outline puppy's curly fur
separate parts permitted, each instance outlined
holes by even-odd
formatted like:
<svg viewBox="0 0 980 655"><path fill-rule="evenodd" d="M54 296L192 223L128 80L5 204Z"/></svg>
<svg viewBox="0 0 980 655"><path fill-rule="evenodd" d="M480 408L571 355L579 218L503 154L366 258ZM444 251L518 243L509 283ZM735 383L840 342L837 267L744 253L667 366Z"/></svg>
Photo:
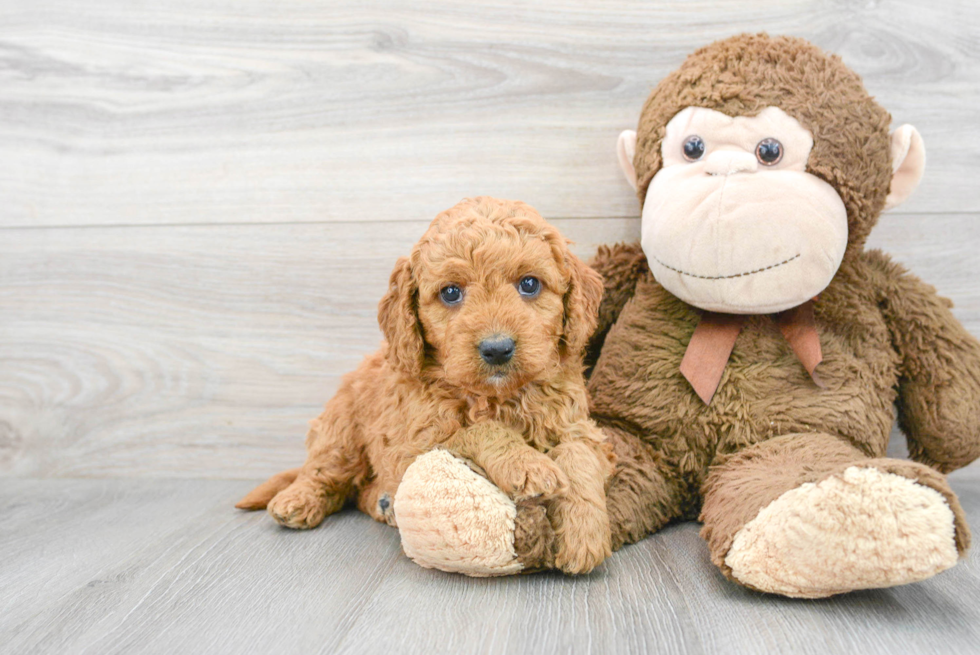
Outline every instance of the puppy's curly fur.
<svg viewBox="0 0 980 655"><path fill-rule="evenodd" d="M345 380L311 427L306 442L309 457L301 468L281 473L251 492L236 506L246 509L266 508L280 524L294 528L312 528L353 498L361 510L380 521L396 525L391 501L406 469L417 456L439 446L476 463L499 488L517 501L545 497L556 536L555 565L569 573L587 573L611 552L604 488L613 470L613 454L590 417L583 375L583 350L595 326L602 289L601 277L570 252L565 239L527 204L481 197L468 199L437 216L409 256L399 259L391 276L389 290L379 305L379 322L387 341ZM512 339L514 352L508 361L494 364L481 357L480 346L489 339ZM520 282L529 275L541 282L536 294L519 293ZM447 304L440 292L453 284L461 290L461 301Z"/></svg>

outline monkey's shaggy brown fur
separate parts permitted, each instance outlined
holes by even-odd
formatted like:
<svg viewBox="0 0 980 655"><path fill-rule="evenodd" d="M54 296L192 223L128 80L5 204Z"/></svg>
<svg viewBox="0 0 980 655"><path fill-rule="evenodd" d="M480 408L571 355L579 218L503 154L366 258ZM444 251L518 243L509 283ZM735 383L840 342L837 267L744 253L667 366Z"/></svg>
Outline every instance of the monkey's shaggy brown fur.
<svg viewBox="0 0 980 655"><path fill-rule="evenodd" d="M734 116L751 116L767 106L780 107L811 131L815 140L806 170L832 185L847 206L850 239L842 266L814 306L824 359L819 374L827 389L817 389L769 316L752 316L737 341L714 400L706 407L680 372L680 362L702 312L665 291L651 275L639 244L601 248L593 264L605 279L605 294L587 362L594 366L589 382L595 420L605 428L619 461L607 498L615 548L636 540L674 520L701 518L713 561L731 578L725 559L735 534L776 497L807 482L820 482L852 465L896 474L938 491L955 516L955 547L962 554L971 539L958 500L941 473L966 465L980 455L980 345L950 313L950 303L879 251L863 251L863 244L883 208L891 174L887 112L877 105L843 63L800 39L739 36L700 49L655 88L640 117L635 161L641 204L651 178L659 170L665 124L687 106L706 107ZM884 458L896 409L914 462ZM542 548L525 530L517 547L520 553Z"/></svg>
<svg viewBox="0 0 980 655"><path fill-rule="evenodd" d="M353 497L362 511L381 521L396 525L391 503L406 468L421 454L439 446L476 463L498 487L514 499L547 498L556 546L547 553L549 563L574 574L589 571L611 552L604 486L612 472L612 453L589 415L581 357L592 329L603 286L599 277L568 250L566 239L524 203L478 198L463 202L436 217L410 255L399 260L391 276L390 289L379 305L379 320L387 342L344 381L319 418L313 421L307 440L308 459L302 468L279 474L249 494L238 506L247 509L267 508L278 522L292 528L313 528ZM509 335L517 343L512 360L495 370L482 360L477 347L483 339L499 334ZM543 288L535 298L522 297L515 286L527 274L539 278ZM451 283L463 288L463 301L452 307L440 300L440 290ZM542 512L526 513L540 522Z"/></svg>

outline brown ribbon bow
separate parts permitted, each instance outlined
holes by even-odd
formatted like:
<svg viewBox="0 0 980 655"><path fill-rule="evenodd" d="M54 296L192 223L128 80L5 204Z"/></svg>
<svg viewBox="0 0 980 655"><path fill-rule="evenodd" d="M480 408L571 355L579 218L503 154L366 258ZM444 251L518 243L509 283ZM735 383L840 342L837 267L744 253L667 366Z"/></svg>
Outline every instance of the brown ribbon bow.
<svg viewBox="0 0 980 655"><path fill-rule="evenodd" d="M725 314L705 311L693 334L681 363L680 370L705 404L709 404L718 386L736 340L747 319L745 315ZM804 366L817 386L824 386L815 372L816 366L822 362L822 353L813 313L813 300L771 316L798 358Z"/></svg>

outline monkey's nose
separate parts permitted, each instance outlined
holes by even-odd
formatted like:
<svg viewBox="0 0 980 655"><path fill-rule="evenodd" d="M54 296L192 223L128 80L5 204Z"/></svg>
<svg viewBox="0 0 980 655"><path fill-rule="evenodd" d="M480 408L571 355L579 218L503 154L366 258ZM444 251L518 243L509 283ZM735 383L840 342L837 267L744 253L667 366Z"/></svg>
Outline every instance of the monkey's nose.
<svg viewBox="0 0 980 655"><path fill-rule="evenodd" d="M513 339L509 337L500 335L494 335L480 342L478 349L481 356L484 361L491 365L501 365L510 361L513 356L515 349L515 343Z"/></svg>
<svg viewBox="0 0 980 655"><path fill-rule="evenodd" d="M755 155L742 151L720 150L710 154L705 161L703 170L710 175L730 175L741 172L752 173L758 171L758 163Z"/></svg>

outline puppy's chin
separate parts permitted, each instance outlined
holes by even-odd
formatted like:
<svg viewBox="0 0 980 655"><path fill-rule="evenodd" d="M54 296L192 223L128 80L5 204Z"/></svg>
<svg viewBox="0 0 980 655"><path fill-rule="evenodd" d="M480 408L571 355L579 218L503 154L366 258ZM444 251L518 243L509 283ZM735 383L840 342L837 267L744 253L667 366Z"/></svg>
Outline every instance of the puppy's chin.
<svg viewBox="0 0 980 655"><path fill-rule="evenodd" d="M523 386L526 382L513 371L506 371L502 370L492 372L484 378L484 386L494 391L493 395L512 395L508 391L515 391Z"/></svg>
<svg viewBox="0 0 980 655"><path fill-rule="evenodd" d="M520 367L512 365L508 365L501 367L491 367L480 364L476 364L464 371L450 369L446 370L446 380L460 388L470 395L490 397L502 399L509 399L515 395L527 384L536 378Z"/></svg>
<svg viewBox="0 0 980 655"><path fill-rule="evenodd" d="M490 374L486 379L487 383L495 387L500 387L507 384L511 376L507 372L501 371Z"/></svg>
<svg viewBox="0 0 980 655"><path fill-rule="evenodd" d="M463 389L470 395L490 397L502 399L508 399L516 395L528 381L522 376L516 375L514 371L493 371L483 372L475 375L459 385Z"/></svg>

